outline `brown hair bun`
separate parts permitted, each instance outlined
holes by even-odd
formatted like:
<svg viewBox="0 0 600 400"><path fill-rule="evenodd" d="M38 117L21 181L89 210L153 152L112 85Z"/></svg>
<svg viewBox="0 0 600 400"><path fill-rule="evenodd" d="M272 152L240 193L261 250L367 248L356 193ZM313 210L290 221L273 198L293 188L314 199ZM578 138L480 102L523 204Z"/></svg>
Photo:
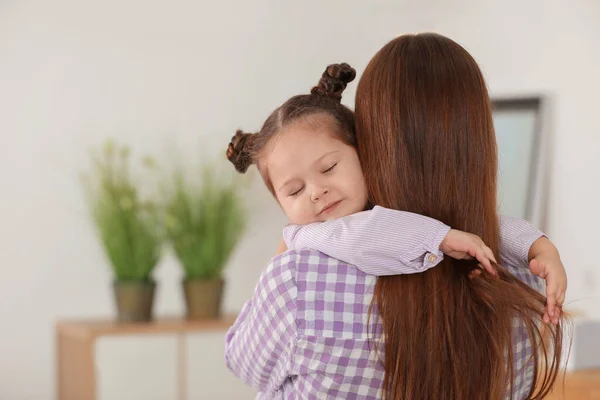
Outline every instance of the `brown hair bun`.
<svg viewBox="0 0 600 400"><path fill-rule="evenodd" d="M253 160L250 151L252 139L254 134L250 133L245 133L238 129L233 137L232 137L227 149L226 155L228 160L232 163L237 171L241 173L245 173L249 167L249 166L253 164Z"/></svg>
<svg viewBox="0 0 600 400"><path fill-rule="evenodd" d="M342 94L348 83L354 80L356 76L356 70L346 63L339 64L332 64L328 66L319 81L318 85L313 87L311 90L311 94L327 96L335 99L339 101L341 100Z"/></svg>

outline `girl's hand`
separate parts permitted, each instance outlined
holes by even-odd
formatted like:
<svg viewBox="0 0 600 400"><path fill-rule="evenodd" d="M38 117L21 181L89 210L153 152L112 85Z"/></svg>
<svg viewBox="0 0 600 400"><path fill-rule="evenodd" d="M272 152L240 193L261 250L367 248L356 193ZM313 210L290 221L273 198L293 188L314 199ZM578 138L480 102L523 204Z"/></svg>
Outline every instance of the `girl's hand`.
<svg viewBox="0 0 600 400"><path fill-rule="evenodd" d="M532 273L546 280L546 286L547 308L543 320L546 323L558 324L567 287L567 276L558 251L548 238L543 237L534 242L530 250L530 269Z"/></svg>
<svg viewBox="0 0 600 400"><path fill-rule="evenodd" d="M497 275L496 269L492 265L492 261L496 264L496 260L491 249L483 243L482 239L478 236L473 234L453 229L451 229L442 242L440 248L444 254L456 259L477 259L484 269L493 275Z"/></svg>

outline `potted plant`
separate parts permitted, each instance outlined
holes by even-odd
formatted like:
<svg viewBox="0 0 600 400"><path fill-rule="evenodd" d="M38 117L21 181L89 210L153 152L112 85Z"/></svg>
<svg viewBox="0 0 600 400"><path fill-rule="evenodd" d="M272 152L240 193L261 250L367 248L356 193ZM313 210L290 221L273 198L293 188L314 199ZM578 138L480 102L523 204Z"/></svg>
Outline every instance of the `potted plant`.
<svg viewBox="0 0 600 400"><path fill-rule="evenodd" d="M185 181L181 172L176 172L172 191L167 199L166 231L175 253L185 272L182 284L188 319L219 318L224 284L222 272L244 229L246 218L236 181L219 179L214 169L206 168L201 184L193 185Z"/></svg>
<svg viewBox="0 0 600 400"><path fill-rule="evenodd" d="M93 153L94 173L87 178L89 200L94 221L105 253L112 267L114 274L113 288L117 313L117 320L122 322L149 321L152 316L152 308L156 284L151 275L159 260L162 245L159 212L155 204L148 200L143 201L140 192L140 182L134 179L131 172L130 150L126 147L117 145L111 141L107 141L101 154ZM146 165L151 166L153 161L147 158Z"/></svg>

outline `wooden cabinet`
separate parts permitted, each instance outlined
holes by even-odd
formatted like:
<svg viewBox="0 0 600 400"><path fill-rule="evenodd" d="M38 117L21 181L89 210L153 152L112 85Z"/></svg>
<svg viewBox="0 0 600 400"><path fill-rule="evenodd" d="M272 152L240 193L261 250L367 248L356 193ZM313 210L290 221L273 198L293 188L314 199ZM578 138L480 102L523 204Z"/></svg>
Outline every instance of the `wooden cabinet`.
<svg viewBox="0 0 600 400"><path fill-rule="evenodd" d="M212 321L188 321L184 319L162 319L150 323L130 324L121 324L109 321L62 321L57 324L57 400L120 400L143 399L147 400L228 399L251 399L255 397L254 391L230 373L224 365L224 335L235 319L231 317Z"/></svg>

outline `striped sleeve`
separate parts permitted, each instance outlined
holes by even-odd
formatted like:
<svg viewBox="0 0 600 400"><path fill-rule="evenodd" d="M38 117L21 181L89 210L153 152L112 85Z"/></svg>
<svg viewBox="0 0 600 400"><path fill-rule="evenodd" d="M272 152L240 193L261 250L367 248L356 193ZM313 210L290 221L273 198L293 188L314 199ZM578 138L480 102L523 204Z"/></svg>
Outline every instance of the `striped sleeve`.
<svg viewBox="0 0 600 400"><path fill-rule="evenodd" d="M500 251L503 265L511 265L519 267L524 267L528 268L529 261L528 257L529 251L534 242L545 235L529 222L519 218L507 216L500 216Z"/></svg>
<svg viewBox="0 0 600 400"><path fill-rule="evenodd" d="M417 273L422 272L438 264L445 257L439 247L451 228L437 220L417 214L389 209L377 206L372 210L361 212L330 221L305 225L289 225L284 230L284 239L288 248L294 250L308 248L317 250L330 256L354 265L367 274L381 276ZM501 254L503 264L528 268L528 253L531 245L544 234L528 222L514 217L500 216Z"/></svg>
<svg viewBox="0 0 600 400"><path fill-rule="evenodd" d="M298 250L305 248L315 249L332 257L354 265L367 274L379 276L416 273L424 271L438 264L444 258L439 246L451 228L434 219L413 213L398 211L376 206L373 210L365 211L330 221L302 226L298 225L289 225L284 230L284 239L289 249Z"/></svg>

